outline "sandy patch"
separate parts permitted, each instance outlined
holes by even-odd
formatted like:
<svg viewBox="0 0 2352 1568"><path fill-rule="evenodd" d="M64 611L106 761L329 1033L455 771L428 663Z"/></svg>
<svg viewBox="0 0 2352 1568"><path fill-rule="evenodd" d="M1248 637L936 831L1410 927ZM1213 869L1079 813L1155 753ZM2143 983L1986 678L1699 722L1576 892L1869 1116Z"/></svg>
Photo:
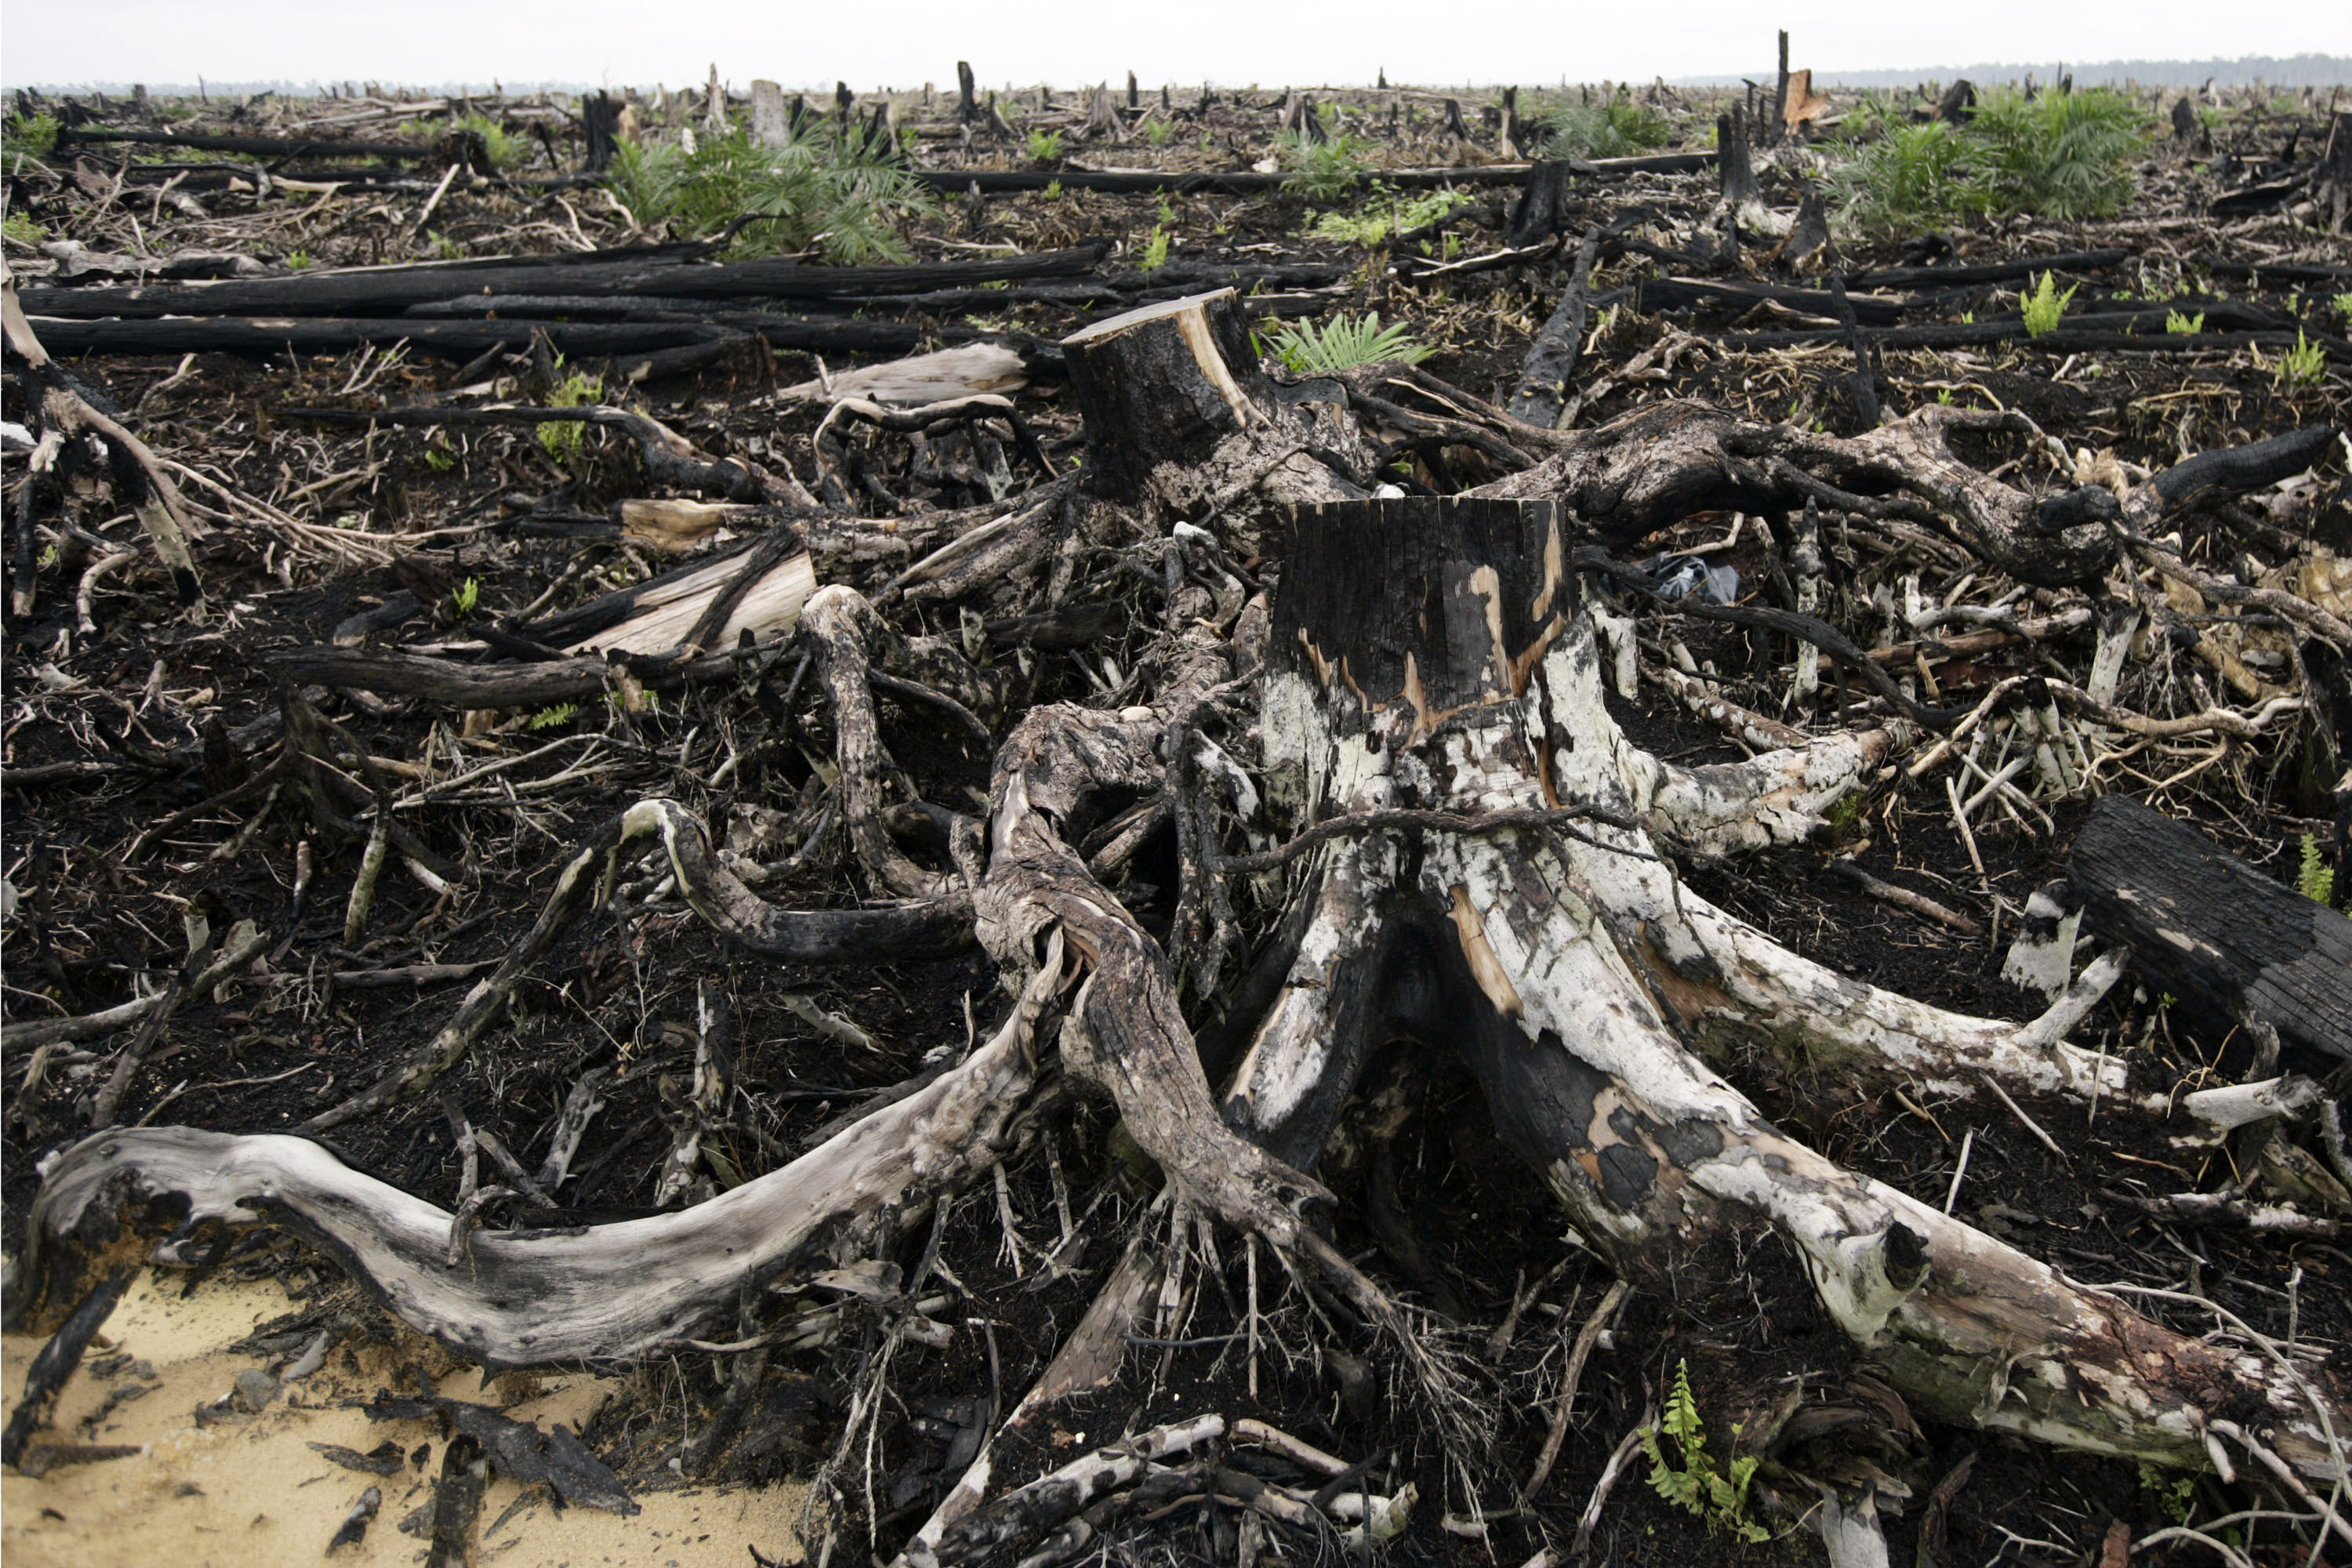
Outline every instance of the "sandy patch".
<svg viewBox="0 0 2352 1568"><path fill-rule="evenodd" d="M258 1415L200 1427L194 1411L228 1394L237 1373L261 1363L223 1349L293 1306L275 1282L212 1281L182 1300L184 1277L153 1270L136 1282L101 1332L115 1349L152 1366L152 1380L131 1370L110 1380L91 1375L87 1365L107 1352L95 1346L61 1396L51 1425L27 1447L59 1441L142 1446L141 1455L54 1469L42 1478L0 1474L0 1553L11 1568L233 1568L289 1563L409 1568L425 1556L425 1538L400 1532L398 1521L429 1501L442 1455L435 1421L374 1421L339 1401L376 1392L388 1379L373 1367L355 1373L339 1352L314 1376L287 1387ZM629 1517L577 1508L557 1512L541 1496L497 1524L524 1489L498 1477L485 1495L474 1562L513 1568L747 1568L750 1544L773 1561L798 1557L793 1528L803 1489L694 1489L641 1494L642 1513ZM576 1374L542 1378L539 1394L506 1413L543 1425L577 1425L608 1394L608 1380ZM409 1456L430 1445L426 1459L383 1479L342 1468L308 1446L323 1442L367 1454L389 1438ZM382 1506L362 1545L325 1556L326 1544L369 1485L382 1489ZM18 1398L39 1337L0 1337L7 1405ZM443 1394L496 1405L470 1370L443 1379ZM80 1424L131 1382L153 1383L152 1391L117 1405L87 1431Z"/></svg>

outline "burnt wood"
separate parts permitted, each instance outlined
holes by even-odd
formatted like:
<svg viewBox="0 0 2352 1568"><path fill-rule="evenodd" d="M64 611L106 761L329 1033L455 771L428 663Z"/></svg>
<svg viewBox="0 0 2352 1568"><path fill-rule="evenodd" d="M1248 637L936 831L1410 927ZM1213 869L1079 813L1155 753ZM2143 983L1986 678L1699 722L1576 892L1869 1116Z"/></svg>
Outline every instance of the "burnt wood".
<svg viewBox="0 0 2352 1568"><path fill-rule="evenodd" d="M247 315L352 316L394 312L417 305L467 296L553 293L607 297L646 294L704 300L820 299L920 291L984 282L1084 276L1108 255L1108 241L1018 257L892 266L824 267L775 259L691 264L669 257L643 260L553 262L553 286L541 265L515 264L352 269L209 284L20 289L20 300L28 316L79 319Z"/></svg>
<svg viewBox="0 0 2352 1568"><path fill-rule="evenodd" d="M2274 880L2196 829L2124 797L2109 795L2096 803L2074 844L2068 879L2084 906L2085 927L2127 947L2149 990L2171 995L2191 1018L2222 1030L2253 1018L2275 1027L2283 1042L2352 1058L2352 920Z"/></svg>

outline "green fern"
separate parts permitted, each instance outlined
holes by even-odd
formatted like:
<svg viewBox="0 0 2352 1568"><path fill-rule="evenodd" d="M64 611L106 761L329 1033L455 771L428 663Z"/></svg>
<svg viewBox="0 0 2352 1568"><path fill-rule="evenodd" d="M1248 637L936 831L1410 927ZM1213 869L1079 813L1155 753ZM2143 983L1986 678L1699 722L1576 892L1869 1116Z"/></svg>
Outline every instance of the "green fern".
<svg viewBox="0 0 2352 1568"><path fill-rule="evenodd" d="M1419 363L1434 351L1416 342L1402 323L1383 328L1377 311L1360 319L1340 315L1319 326L1308 321L1285 327L1269 344L1286 370L1293 375L1325 375L1374 363Z"/></svg>
<svg viewBox="0 0 2352 1568"><path fill-rule="evenodd" d="M2032 292L2021 296L2022 322L2029 336L2037 338L2055 330L2080 285L2071 285L2062 292L2056 289L2053 273L2044 270Z"/></svg>
<svg viewBox="0 0 2352 1568"><path fill-rule="evenodd" d="M2314 835L2306 833L2302 836L2297 887L2303 896L2323 905L2332 906L2334 901L2335 869L2325 862L2318 839Z"/></svg>
<svg viewBox="0 0 2352 1568"><path fill-rule="evenodd" d="M1651 1462L1650 1485L1664 1499L1749 1542L1760 1542L1770 1537L1764 1526L1745 1517L1749 1489L1759 1461L1754 1455L1733 1458L1727 1472L1719 1469L1706 1452L1704 1425L1689 1384L1686 1361L1680 1361L1661 1423L1643 1431L1640 1441ZM1667 1460L1660 1435L1673 1439L1680 1458L1679 1465Z"/></svg>

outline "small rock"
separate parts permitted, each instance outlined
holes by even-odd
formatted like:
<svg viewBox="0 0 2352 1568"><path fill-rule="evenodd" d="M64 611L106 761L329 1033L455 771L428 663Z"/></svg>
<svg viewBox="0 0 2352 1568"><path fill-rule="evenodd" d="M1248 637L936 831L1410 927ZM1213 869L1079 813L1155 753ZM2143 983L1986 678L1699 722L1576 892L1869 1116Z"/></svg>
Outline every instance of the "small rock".
<svg viewBox="0 0 2352 1568"><path fill-rule="evenodd" d="M259 1413L275 1395L278 1388L278 1381L268 1373L257 1368L247 1368L236 1374L232 1396L237 1407L250 1413Z"/></svg>

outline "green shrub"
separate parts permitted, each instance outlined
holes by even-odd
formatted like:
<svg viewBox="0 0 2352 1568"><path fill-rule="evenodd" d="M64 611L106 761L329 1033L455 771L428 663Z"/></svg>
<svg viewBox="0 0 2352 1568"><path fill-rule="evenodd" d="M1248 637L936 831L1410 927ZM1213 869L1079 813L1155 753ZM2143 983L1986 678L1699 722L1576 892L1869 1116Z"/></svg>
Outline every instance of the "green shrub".
<svg viewBox="0 0 2352 1568"><path fill-rule="evenodd" d="M1364 364L1385 362L1412 364L1427 359L1433 351L1415 341L1402 324L1382 327L1377 311L1360 319L1339 315L1319 327L1310 321L1285 327L1275 336L1270 346L1286 371L1295 375L1329 374Z"/></svg>
<svg viewBox="0 0 2352 1568"><path fill-rule="evenodd" d="M1157 270L1167 263L1171 244L1171 234L1164 226L1156 226L1141 250L1139 258L1139 268L1145 271Z"/></svg>
<svg viewBox="0 0 2352 1568"><path fill-rule="evenodd" d="M2000 216L2031 215L2064 220L2112 216L2129 204L2136 188L2129 164L2147 144L2149 121L2139 107L2125 95L2102 88L2043 93L2030 100L2018 92L1995 92L1980 104L1965 134L1974 153L1967 203L1978 209Z"/></svg>
<svg viewBox="0 0 2352 1568"><path fill-rule="evenodd" d="M1051 132L1032 130L1026 136L1026 148L1029 158L1034 163L1048 163L1060 161L1065 154L1064 138L1059 131Z"/></svg>
<svg viewBox="0 0 2352 1568"><path fill-rule="evenodd" d="M2021 310L2024 326L2029 337L2039 337L2055 330L2080 285L2071 285L2062 292L2056 289L2053 273L2044 270L2032 291L2021 297Z"/></svg>
<svg viewBox="0 0 2352 1568"><path fill-rule="evenodd" d="M1843 220L1863 229L1885 232L1934 226L1950 215L1968 164L1969 150L1951 124L1939 121L1915 125L1890 123L1875 140L1843 143L1843 160L1832 168L1827 182Z"/></svg>
<svg viewBox="0 0 2352 1568"><path fill-rule="evenodd" d="M897 226L933 206L928 192L902 165L864 150L862 136L841 137L829 124L814 125L780 148L757 145L740 130L704 139L690 148L676 143L619 146L607 184L638 226L650 229L666 223L686 237L699 238L746 215L762 220L745 225L729 247L731 257L751 257L800 251L816 244L836 264L902 259L907 252Z"/></svg>
<svg viewBox="0 0 2352 1568"><path fill-rule="evenodd" d="M1672 131L1663 117L1632 100L1627 90L1621 89L1615 97L1601 104L1573 103L1562 107L1548 121L1550 147L1555 156L1593 158L1625 156L1668 144Z"/></svg>
<svg viewBox="0 0 2352 1568"><path fill-rule="evenodd" d="M2126 96L2101 88L2045 93L2031 100L2013 91L1994 92L1963 128L1937 121L1910 126L1853 115L1832 156L1838 160L1828 177L1843 221L1865 230L1886 231L1946 223L1975 214L2074 219L2114 215L2129 203L2136 188L2130 164L2148 142L2149 121Z"/></svg>
<svg viewBox="0 0 2352 1568"><path fill-rule="evenodd" d="M2168 334L2183 335L2194 335L2201 332L2205 319L2204 313L2200 311L2192 315L2177 310L2168 310L2166 331Z"/></svg>
<svg viewBox="0 0 2352 1568"><path fill-rule="evenodd" d="M1283 191L1314 202L1335 203L1349 197L1369 176L1361 142L1345 132L1318 143L1296 133L1286 133L1277 144L1276 156L1286 174Z"/></svg>
<svg viewBox="0 0 2352 1568"><path fill-rule="evenodd" d="M22 174L26 163L44 158L54 150L60 128L56 117L44 113L31 116L13 115L0 122L0 163L11 176Z"/></svg>
<svg viewBox="0 0 2352 1568"><path fill-rule="evenodd" d="M7 215L0 228L8 241L28 247L37 247L48 237L45 227L22 212L15 212Z"/></svg>

